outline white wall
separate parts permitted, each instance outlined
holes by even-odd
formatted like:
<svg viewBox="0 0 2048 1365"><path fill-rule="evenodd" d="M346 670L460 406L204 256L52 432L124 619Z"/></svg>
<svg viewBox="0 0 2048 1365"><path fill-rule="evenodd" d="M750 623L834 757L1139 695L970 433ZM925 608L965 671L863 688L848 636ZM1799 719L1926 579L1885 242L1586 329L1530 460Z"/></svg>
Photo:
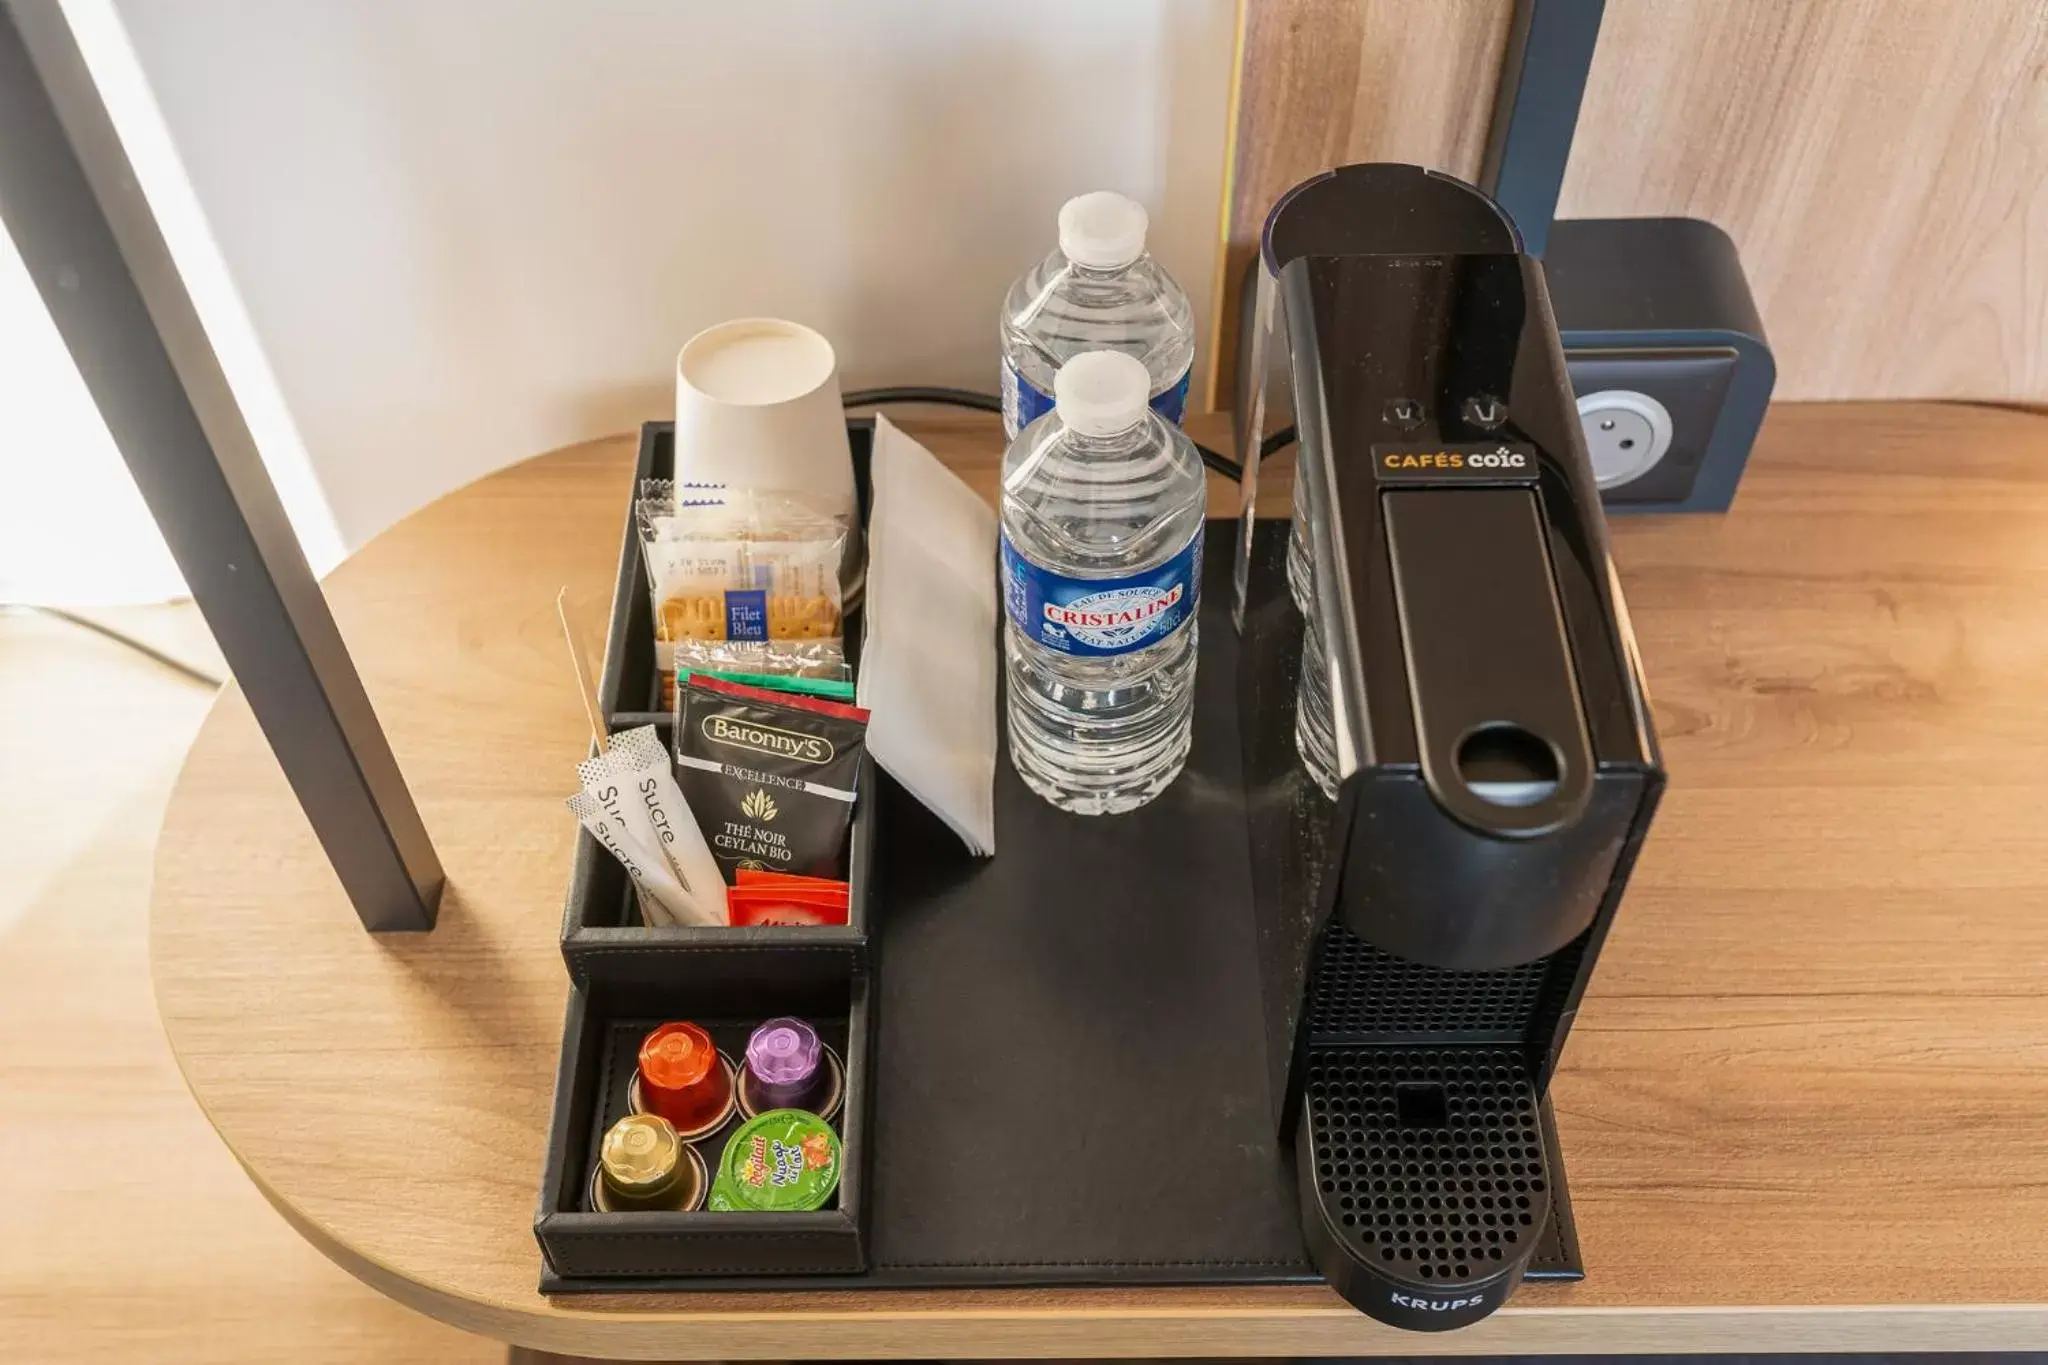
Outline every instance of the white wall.
<svg viewBox="0 0 2048 1365"><path fill-rule="evenodd" d="M1154 246L1206 314L1220 214L1233 17L1230 0L750 0L439 0L405 4L366 0L119 0L121 16L344 535L352 546L438 494L524 456L670 414L672 355L687 335L727 316L776 313L815 325L838 345L847 386L924 381L994 388L996 308L1009 278L1051 245L1055 208L1069 194L1109 186L1142 198L1154 216Z"/></svg>
<svg viewBox="0 0 2048 1365"><path fill-rule="evenodd" d="M75 606L143 603L186 595L183 579L14 243L0 231L0 601ZM111 0L62 0L62 8L215 352L313 570L330 569L345 553L338 528L134 55Z"/></svg>
<svg viewBox="0 0 2048 1365"><path fill-rule="evenodd" d="M156 600L185 594L182 578L10 237L0 228L0 601L81 607Z"/></svg>

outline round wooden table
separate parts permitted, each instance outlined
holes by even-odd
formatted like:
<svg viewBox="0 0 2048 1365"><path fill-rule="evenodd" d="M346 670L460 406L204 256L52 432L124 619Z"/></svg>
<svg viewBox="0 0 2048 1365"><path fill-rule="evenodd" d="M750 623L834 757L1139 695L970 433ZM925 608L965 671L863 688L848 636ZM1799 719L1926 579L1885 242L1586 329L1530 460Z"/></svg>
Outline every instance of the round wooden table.
<svg viewBox="0 0 2048 1365"><path fill-rule="evenodd" d="M237 689L222 693L179 779L159 845L150 948L158 1005L190 1090L256 1184L304 1237L373 1286L431 1316L524 1347L617 1358L1274 1354L1813 1349L2008 1349L2048 1339L2042 1226L2048 1222L2048 1019L2037 977L2048 948L2037 812L2048 807L2048 776L2013 757L2046 746L2035 636L2048 571L2048 423L2018 414L1917 407L1781 410L1730 517L1618 523L1617 543L1673 772L1672 788L1553 1089L1590 1278L1580 1287L1527 1286L1509 1308L1452 1338L1423 1341L1368 1321L1321 1288L779 1293L544 1299L532 1229L567 989L557 941L575 824L561 806L588 738L554 615L560 585L588 642L601 638L624 520L634 444L624 437L547 454L474 484L405 519L336 570L326 592L449 875L436 931L375 938L362 930ZM1000 443L990 424L967 420L925 430L933 446L985 483ZM1956 885L1979 887L1966 917L1953 904Z"/></svg>
<svg viewBox="0 0 2048 1365"><path fill-rule="evenodd" d="M1321 1289L1248 1294L1148 1293L1135 1317L1118 1310L1131 1297L1083 1293L780 1293L547 1299L536 1291L542 1261L532 1231L568 987L558 939L576 823L562 807L589 739L553 606L560 586L593 661L601 648L629 493L635 442L625 436L543 455L475 483L404 519L337 568L323 587L448 874L437 929L424 936L364 933L237 688L226 688L205 724L177 784L159 845L150 937L158 1005L188 1087L255 1183L304 1237L375 1288L429 1315L499 1340L569 1354L624 1358L1094 1354L1120 1335L1128 1352L1209 1351L1212 1313L1240 1322L1240 1353L1282 1314L1324 1322L1352 1342L1363 1319ZM922 430L975 483L987 483L1001 448L992 420L964 419Z"/></svg>

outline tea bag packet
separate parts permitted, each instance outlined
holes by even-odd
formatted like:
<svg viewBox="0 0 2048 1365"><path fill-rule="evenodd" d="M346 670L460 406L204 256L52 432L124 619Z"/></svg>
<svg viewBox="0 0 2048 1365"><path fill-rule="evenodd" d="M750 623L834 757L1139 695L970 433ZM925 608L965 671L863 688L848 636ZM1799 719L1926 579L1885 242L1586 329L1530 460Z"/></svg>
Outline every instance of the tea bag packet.
<svg viewBox="0 0 2048 1365"><path fill-rule="evenodd" d="M566 805L592 837L620 863L635 887L636 896L646 922L651 926L681 923L690 899L661 854L642 845L626 828L623 805L614 786L610 803L587 791L567 799Z"/></svg>
<svg viewBox="0 0 2048 1365"><path fill-rule="evenodd" d="M664 678L664 698L678 668L837 679L846 677L840 571L848 547L846 522L800 494L644 480L636 509L655 622L657 667Z"/></svg>
<svg viewBox="0 0 2048 1365"><path fill-rule="evenodd" d="M698 674L689 678L676 742L681 784L693 807L703 818L705 835L727 882L747 868L841 880L847 876L847 847L869 714L857 707L736 684Z"/></svg>
<svg viewBox="0 0 2048 1365"><path fill-rule="evenodd" d="M652 724L612 735L608 751L585 760L577 769L586 793L600 800L613 793L628 835L642 848L661 858L680 888L685 903L673 917L679 924L704 926L726 924L723 879L701 831L674 778L667 750Z"/></svg>

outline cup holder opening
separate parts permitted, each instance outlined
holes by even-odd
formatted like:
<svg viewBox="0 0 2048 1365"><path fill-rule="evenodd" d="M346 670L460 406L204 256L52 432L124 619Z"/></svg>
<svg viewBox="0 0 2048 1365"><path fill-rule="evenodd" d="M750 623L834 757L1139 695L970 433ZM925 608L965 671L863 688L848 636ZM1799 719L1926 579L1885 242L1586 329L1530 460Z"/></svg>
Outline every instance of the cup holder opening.
<svg viewBox="0 0 2048 1365"><path fill-rule="evenodd" d="M1562 770L1556 749L1548 741L1520 726L1507 723L1484 725L1467 734L1457 747L1456 762L1460 778L1468 790L1488 804L1510 808L1529 807L1549 798L1558 788Z"/></svg>
<svg viewBox="0 0 2048 1365"><path fill-rule="evenodd" d="M1402 1129L1441 1130L1449 1127L1449 1111L1447 1094L1443 1085L1432 1083L1404 1083L1395 1086L1396 1119Z"/></svg>

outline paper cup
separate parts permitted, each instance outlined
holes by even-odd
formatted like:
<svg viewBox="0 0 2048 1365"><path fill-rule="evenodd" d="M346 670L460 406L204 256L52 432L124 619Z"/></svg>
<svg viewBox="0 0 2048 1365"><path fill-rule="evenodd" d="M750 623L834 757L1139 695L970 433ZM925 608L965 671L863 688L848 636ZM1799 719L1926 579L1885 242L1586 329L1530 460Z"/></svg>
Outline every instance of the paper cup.
<svg viewBox="0 0 2048 1365"><path fill-rule="evenodd" d="M858 526L851 456L833 349L821 334L800 324L774 319L741 319L719 324L695 335L680 350L676 364L675 479L681 482L703 482L808 494Z"/></svg>

